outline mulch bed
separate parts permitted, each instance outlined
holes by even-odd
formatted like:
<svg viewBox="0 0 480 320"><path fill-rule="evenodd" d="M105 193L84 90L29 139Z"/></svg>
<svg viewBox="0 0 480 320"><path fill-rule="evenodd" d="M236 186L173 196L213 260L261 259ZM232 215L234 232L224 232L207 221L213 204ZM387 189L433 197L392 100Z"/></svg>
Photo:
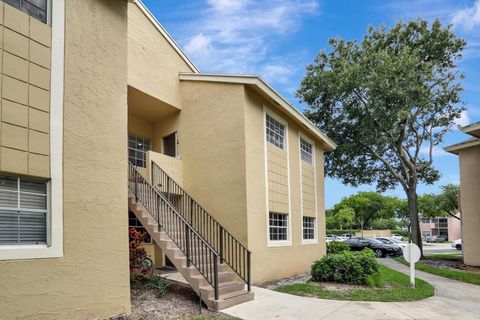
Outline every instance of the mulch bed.
<svg viewBox="0 0 480 320"><path fill-rule="evenodd" d="M435 259L429 260L431 259L427 259L425 260L421 260L420 262L427 265L438 268L443 269L459 270L464 271L480 274L480 267L474 267L465 265L462 260L449 260Z"/></svg>
<svg viewBox="0 0 480 320"><path fill-rule="evenodd" d="M206 309L204 305L200 308L200 303L198 297L189 285L170 281L168 288L168 293L162 298L157 297L155 290L147 288L141 283L132 284L131 295L132 314L124 319L133 320L173 319L179 320L196 318L207 319L232 319L228 315L212 312Z"/></svg>

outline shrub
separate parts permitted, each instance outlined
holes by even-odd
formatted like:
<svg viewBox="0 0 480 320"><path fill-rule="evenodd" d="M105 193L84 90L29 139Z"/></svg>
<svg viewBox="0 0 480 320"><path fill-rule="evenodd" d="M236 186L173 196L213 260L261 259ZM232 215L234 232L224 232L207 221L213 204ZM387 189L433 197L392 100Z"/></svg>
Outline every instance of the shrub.
<svg viewBox="0 0 480 320"><path fill-rule="evenodd" d="M350 251L350 247L347 243L339 241L333 241L327 244L327 254L333 254L340 253L344 251Z"/></svg>
<svg viewBox="0 0 480 320"><path fill-rule="evenodd" d="M138 231L133 228L129 228L129 247L130 269L131 273L135 273L139 271L144 272L149 271L142 268L142 263L147 256L146 251L142 244L145 237L145 233Z"/></svg>
<svg viewBox="0 0 480 320"><path fill-rule="evenodd" d="M371 280L377 275L379 268L378 262L376 260L373 251L369 249L365 249L358 252L343 251L340 253L328 254L313 264L311 268L311 276L314 281L328 281L341 282L355 284L364 284L371 285L377 281Z"/></svg>
<svg viewBox="0 0 480 320"><path fill-rule="evenodd" d="M158 298L162 298L164 296L168 293L168 288L169 284L167 280L159 276L153 275L148 278L149 283L147 285L148 288L156 289L155 290Z"/></svg>

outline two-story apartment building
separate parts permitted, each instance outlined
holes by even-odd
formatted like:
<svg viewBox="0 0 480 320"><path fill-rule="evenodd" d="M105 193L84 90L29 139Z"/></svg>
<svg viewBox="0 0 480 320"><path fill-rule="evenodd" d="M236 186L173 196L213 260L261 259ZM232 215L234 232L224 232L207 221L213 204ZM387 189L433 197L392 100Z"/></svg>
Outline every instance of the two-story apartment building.
<svg viewBox="0 0 480 320"><path fill-rule="evenodd" d="M218 309L252 299L251 284L280 278L307 271L312 262L325 254L323 153L336 145L262 79L253 75L222 75L201 73L140 1L84 0L9 0L0 2L1 54L0 249L0 308L5 317L40 319L63 318L75 319L102 318L129 312L128 224L148 230L152 244L149 251L159 267L169 260L192 286L209 308Z"/></svg>
<svg viewBox="0 0 480 320"><path fill-rule="evenodd" d="M476 122L462 128L462 131L470 136L470 138L457 144L446 147L445 150L459 156L460 174L460 208L462 220L462 245L464 264L475 266L480 266L480 236L478 231L480 226L480 201L479 197L480 193L480 122Z"/></svg>

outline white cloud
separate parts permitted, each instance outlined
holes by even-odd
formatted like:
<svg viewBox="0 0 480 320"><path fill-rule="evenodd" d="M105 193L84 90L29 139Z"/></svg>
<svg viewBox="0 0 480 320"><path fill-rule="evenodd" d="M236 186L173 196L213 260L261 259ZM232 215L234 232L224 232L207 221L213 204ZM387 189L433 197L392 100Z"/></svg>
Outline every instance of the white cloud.
<svg viewBox="0 0 480 320"><path fill-rule="evenodd" d="M454 26L458 27L462 27L465 31L469 31L473 30L476 26L480 25L480 0L476 0L474 4L470 7L464 8L457 11L453 14L451 22Z"/></svg>
<svg viewBox="0 0 480 320"><path fill-rule="evenodd" d="M273 0L265 1L243 0L207 0L207 8L199 10L197 18L192 20L185 31L181 42L186 52L195 64L204 72L237 73L258 73L267 80L279 84L287 84L297 68L303 68L305 61L293 67L292 63L299 63L298 59L273 54L277 41L284 37L289 37L299 30L306 15L313 15L318 13L319 6L317 0Z"/></svg>
<svg viewBox="0 0 480 320"><path fill-rule="evenodd" d="M432 156L435 157L445 156L452 155L450 154L441 148L436 146L434 146L432 150ZM421 147L420 152L423 155L428 157L430 150L430 149L429 145L425 145Z"/></svg>
<svg viewBox="0 0 480 320"><path fill-rule="evenodd" d="M455 119L455 124L460 127L466 126L466 125L470 124L470 119L468 114L466 110L464 111L462 111L460 118Z"/></svg>

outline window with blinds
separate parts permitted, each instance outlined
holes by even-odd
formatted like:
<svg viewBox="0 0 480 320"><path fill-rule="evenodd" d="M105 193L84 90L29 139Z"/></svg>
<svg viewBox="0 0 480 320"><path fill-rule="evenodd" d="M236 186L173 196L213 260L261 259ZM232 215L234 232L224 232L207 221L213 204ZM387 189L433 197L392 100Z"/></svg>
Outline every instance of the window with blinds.
<svg viewBox="0 0 480 320"><path fill-rule="evenodd" d="M20 177L0 175L0 245L31 244L47 244L47 238L48 192L47 187L47 182L43 181L25 179Z"/></svg>

